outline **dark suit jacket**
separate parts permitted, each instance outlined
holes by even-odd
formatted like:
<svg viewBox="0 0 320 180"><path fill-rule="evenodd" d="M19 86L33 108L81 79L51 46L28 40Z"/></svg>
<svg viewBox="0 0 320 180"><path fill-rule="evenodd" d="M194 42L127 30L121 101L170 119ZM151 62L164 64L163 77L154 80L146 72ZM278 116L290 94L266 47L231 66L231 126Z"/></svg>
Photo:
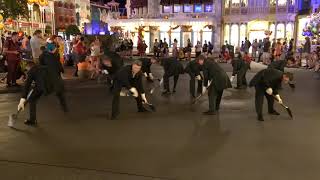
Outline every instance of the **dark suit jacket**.
<svg viewBox="0 0 320 180"><path fill-rule="evenodd" d="M206 86L208 85L208 81L211 81L214 87L218 90L222 90L233 87L232 86L230 80L227 74L216 62L210 61L205 61L204 68L204 85Z"/></svg>
<svg viewBox="0 0 320 180"><path fill-rule="evenodd" d="M276 95L278 94L278 90L280 89L282 81L283 74L284 73L276 69L268 68L269 69L265 69L257 73L250 82L249 86L251 87L255 86L257 88L262 88L265 90L269 88L272 88L273 90L273 94Z"/></svg>
<svg viewBox="0 0 320 180"><path fill-rule="evenodd" d="M175 58L165 58L161 60L161 65L163 66L165 74L164 75L164 76L168 76L168 77L176 75L182 74L184 73L184 69L182 64Z"/></svg>
<svg viewBox="0 0 320 180"><path fill-rule="evenodd" d="M201 75L200 72L203 71L203 66L202 66L195 61L192 61L188 63L184 71L190 75L191 76L196 76Z"/></svg>
<svg viewBox="0 0 320 180"><path fill-rule="evenodd" d="M141 69L143 73L147 73L147 74L151 73L151 67L152 63L150 58L141 58L139 59L142 63L142 67Z"/></svg>
<svg viewBox="0 0 320 180"><path fill-rule="evenodd" d="M287 63L288 62L284 60L280 60L278 61L273 61L273 62L269 64L268 68L271 68L279 70L283 72L284 72L284 69Z"/></svg>
<svg viewBox="0 0 320 180"><path fill-rule="evenodd" d="M120 91L122 87L126 87L128 89L135 87L138 91L140 94L144 93L144 90L142 80L142 72L140 72L133 77L132 72L132 65L128 65L123 67L116 73L116 74L114 78L114 90L116 91Z"/></svg>

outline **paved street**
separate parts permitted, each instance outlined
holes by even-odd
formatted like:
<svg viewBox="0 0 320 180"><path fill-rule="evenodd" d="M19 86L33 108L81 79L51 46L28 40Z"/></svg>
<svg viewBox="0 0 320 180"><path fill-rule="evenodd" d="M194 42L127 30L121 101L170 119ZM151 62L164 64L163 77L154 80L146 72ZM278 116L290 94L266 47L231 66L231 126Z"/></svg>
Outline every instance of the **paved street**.
<svg viewBox="0 0 320 180"><path fill-rule="evenodd" d="M163 180L171 179L192 180L312 180L319 180L320 154L320 81L315 79L313 73L303 70L294 70L297 87L294 92L286 86L281 92L284 102L293 110L294 120L290 120L287 114L279 105L275 105L281 115L277 117L267 115L266 102L264 106L265 122L257 122L254 107L254 89L240 90L229 89L224 94L220 113L216 116L202 116L202 112L207 110L208 102L206 96L196 105L190 106L188 83L189 78L186 74L181 77L178 86L177 93L168 97L161 96L158 89L153 96L148 95L149 101L157 105L157 112L141 114L137 113L135 101L127 97L121 98L121 113L118 120L112 121L107 118L111 109L111 96L105 87L93 81L80 83L74 80L66 82L68 91L67 96L71 112L66 115L59 109L58 100L53 96L42 98L38 106L38 115L39 127L35 128L25 126L22 122L27 117L25 112L20 116L15 129L7 128L8 114L15 111L19 98L19 94L0 94L0 179L7 180L23 179L32 180ZM153 67L156 77L161 75L163 70L158 66ZM230 72L230 65L223 64L224 68ZM251 79L254 73L248 73L247 78Z"/></svg>

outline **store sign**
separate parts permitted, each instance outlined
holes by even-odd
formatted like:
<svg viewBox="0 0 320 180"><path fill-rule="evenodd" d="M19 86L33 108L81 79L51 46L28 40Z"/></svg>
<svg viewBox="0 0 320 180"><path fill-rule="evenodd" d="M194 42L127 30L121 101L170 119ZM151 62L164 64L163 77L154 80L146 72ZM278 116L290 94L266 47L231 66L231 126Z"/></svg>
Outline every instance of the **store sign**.
<svg viewBox="0 0 320 180"><path fill-rule="evenodd" d="M211 4L207 4L209 5L205 5L205 9L204 12L213 12L213 5Z"/></svg>
<svg viewBox="0 0 320 180"><path fill-rule="evenodd" d="M181 6L179 5L174 5L174 13L178 13L181 12Z"/></svg>
<svg viewBox="0 0 320 180"><path fill-rule="evenodd" d="M201 13L202 11L202 5L201 4L197 4L193 6L195 7L194 11L196 13Z"/></svg>
<svg viewBox="0 0 320 180"><path fill-rule="evenodd" d="M172 6L163 6L163 13L171 13L172 11Z"/></svg>
<svg viewBox="0 0 320 180"><path fill-rule="evenodd" d="M193 6L191 5L186 5L188 4L184 5L184 12L187 13L192 13L193 11Z"/></svg>

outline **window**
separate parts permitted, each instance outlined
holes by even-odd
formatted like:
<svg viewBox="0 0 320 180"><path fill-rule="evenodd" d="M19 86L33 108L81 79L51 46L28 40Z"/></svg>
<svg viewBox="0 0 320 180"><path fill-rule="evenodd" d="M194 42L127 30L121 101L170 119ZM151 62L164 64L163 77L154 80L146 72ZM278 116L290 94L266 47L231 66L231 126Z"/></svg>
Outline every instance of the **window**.
<svg viewBox="0 0 320 180"><path fill-rule="evenodd" d="M273 32L272 33L270 37L270 40L275 38L275 24L271 24L269 30Z"/></svg>
<svg viewBox="0 0 320 180"><path fill-rule="evenodd" d="M180 47L181 43L180 39L181 33L181 28L180 27L176 29L171 31L171 42L170 46L171 48L174 42L174 40L175 38L178 42L178 47Z"/></svg>
<svg viewBox="0 0 320 180"><path fill-rule="evenodd" d="M229 43L230 39L230 26L229 25L225 25L224 32L224 41L228 41Z"/></svg>
<svg viewBox="0 0 320 180"><path fill-rule="evenodd" d="M184 5L184 12L187 13L192 13L193 11L193 6L188 4Z"/></svg>
<svg viewBox="0 0 320 180"><path fill-rule="evenodd" d="M212 4L209 4L205 5L204 13L205 12L213 12L213 5Z"/></svg>
<svg viewBox="0 0 320 180"><path fill-rule="evenodd" d="M285 29L284 31L285 27L284 24L278 24L277 27L277 32L276 39L283 38L284 38L285 32L284 34Z"/></svg>
<svg viewBox="0 0 320 180"><path fill-rule="evenodd" d="M203 29L202 38L202 44L206 43L205 42L206 40L208 45L208 42L212 42L212 30L208 28L204 28L206 29Z"/></svg>
<svg viewBox="0 0 320 180"><path fill-rule="evenodd" d="M181 6L179 5L174 5L174 13L178 13L181 12Z"/></svg>
<svg viewBox="0 0 320 180"><path fill-rule="evenodd" d="M278 6L286 6L287 0L278 0Z"/></svg>
<svg viewBox="0 0 320 180"><path fill-rule="evenodd" d="M293 34L294 30L293 25L292 23L288 23L286 26L286 37L289 41L292 37L293 39Z"/></svg>
<svg viewBox="0 0 320 180"><path fill-rule="evenodd" d="M232 33L231 40L231 45L235 46L235 47L239 46L239 26L237 24L233 24L231 27L231 35Z"/></svg>
<svg viewBox="0 0 320 180"><path fill-rule="evenodd" d="M247 25L243 24L240 26L240 40L243 41L245 40L245 37L247 37L246 32L246 26Z"/></svg>
<svg viewBox="0 0 320 180"><path fill-rule="evenodd" d="M172 13L172 6L163 6L163 13Z"/></svg>
<svg viewBox="0 0 320 180"><path fill-rule="evenodd" d="M195 5L194 6L194 12L197 13L201 13L202 11L202 4L197 4Z"/></svg>

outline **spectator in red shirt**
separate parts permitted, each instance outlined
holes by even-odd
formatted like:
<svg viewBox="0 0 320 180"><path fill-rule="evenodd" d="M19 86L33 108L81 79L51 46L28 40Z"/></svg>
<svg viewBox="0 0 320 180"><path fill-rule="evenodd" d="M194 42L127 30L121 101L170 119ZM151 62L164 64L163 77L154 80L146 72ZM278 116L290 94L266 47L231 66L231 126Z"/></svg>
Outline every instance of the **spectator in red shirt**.
<svg viewBox="0 0 320 180"><path fill-rule="evenodd" d="M73 46L73 50L74 58L75 62L76 70L74 74L74 76L78 77L78 68L77 64L78 64L80 59L83 59L83 55L84 56L86 55L86 51L84 43L84 38L79 35L77 35L75 43Z"/></svg>
<svg viewBox="0 0 320 180"><path fill-rule="evenodd" d="M12 37L7 39L4 45L4 53L6 54L6 58L8 66L7 85L9 87L13 86L17 86L16 79L17 79L16 74L17 76L17 68L19 63L20 57L20 49L18 41L18 34L17 32L13 32L12 35Z"/></svg>

